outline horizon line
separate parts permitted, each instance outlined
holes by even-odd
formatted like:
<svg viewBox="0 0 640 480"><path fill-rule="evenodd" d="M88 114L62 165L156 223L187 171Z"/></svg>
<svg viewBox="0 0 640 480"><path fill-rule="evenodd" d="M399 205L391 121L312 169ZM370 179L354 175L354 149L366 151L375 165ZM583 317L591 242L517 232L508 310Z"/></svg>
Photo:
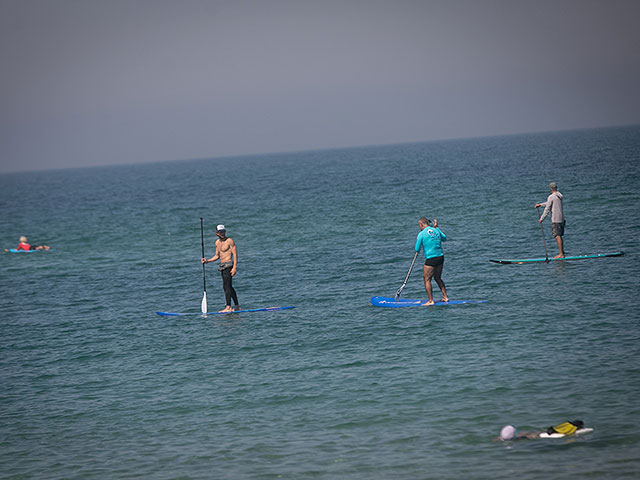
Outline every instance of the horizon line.
<svg viewBox="0 0 640 480"><path fill-rule="evenodd" d="M199 157L131 162L126 161L113 163L106 163L94 165L57 167L22 170L14 170L0 171L0 175L50 172L64 170L100 168L135 166L182 162L190 162L210 160L235 159L279 155L287 155L329 151L369 148L374 148L456 141L471 140L532 135L577 132L582 131L640 127L640 122L630 124L624 124L594 127L582 127L553 130L537 130L525 132L496 134L472 136L449 137L427 140L419 140L376 144L310 148L265 152L253 152Z"/></svg>

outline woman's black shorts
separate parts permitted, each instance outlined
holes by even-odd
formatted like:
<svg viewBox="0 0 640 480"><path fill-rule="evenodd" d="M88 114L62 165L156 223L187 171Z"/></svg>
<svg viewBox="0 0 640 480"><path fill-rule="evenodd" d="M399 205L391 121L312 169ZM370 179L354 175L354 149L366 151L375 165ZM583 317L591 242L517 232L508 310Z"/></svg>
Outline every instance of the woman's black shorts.
<svg viewBox="0 0 640 480"><path fill-rule="evenodd" d="M440 256L436 257L428 258L424 261L426 266L437 267L443 264L444 262L444 256Z"/></svg>

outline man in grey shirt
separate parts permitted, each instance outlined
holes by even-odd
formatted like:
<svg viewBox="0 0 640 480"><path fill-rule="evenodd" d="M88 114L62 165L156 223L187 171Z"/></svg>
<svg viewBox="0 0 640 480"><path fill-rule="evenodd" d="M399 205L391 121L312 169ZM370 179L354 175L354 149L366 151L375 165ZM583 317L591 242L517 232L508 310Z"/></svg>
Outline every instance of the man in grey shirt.
<svg viewBox="0 0 640 480"><path fill-rule="evenodd" d="M566 221L563 212L563 196L557 189L557 185L554 181L549 184L550 193L546 202L535 204L535 208L542 206L545 207L543 213L538 220L541 224L551 210L552 233L556 240L559 252L560 253L553 258L561 258L565 257L565 254L563 246L563 238Z"/></svg>

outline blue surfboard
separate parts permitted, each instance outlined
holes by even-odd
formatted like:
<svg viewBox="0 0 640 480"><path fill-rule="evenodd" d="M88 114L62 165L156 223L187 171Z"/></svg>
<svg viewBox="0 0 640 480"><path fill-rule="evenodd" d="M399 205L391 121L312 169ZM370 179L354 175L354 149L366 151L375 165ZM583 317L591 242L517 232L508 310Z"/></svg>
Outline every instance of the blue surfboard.
<svg viewBox="0 0 640 480"><path fill-rule="evenodd" d="M25 253L44 252L49 252L55 250L51 248L47 250L46 249L28 250L9 249L8 252L13 253Z"/></svg>
<svg viewBox="0 0 640 480"><path fill-rule="evenodd" d="M620 252L597 254L574 256L570 256L559 258L550 258L518 259L500 260L490 259L491 262L502 264L525 264L546 262L559 261L568 261L590 259L621 256L625 253L620 251Z"/></svg>
<svg viewBox="0 0 640 480"><path fill-rule="evenodd" d="M227 312L209 312L205 313L197 312L180 313L166 312L157 311L156 313L161 316L194 316L198 315L202 316L215 315L221 315L234 314L256 312L274 311L290 309L295 308L295 306L284 306L282 307L269 307L253 309L245 309L237 311Z"/></svg>
<svg viewBox="0 0 640 480"><path fill-rule="evenodd" d="M381 307L399 308L400 307L415 307L421 306L428 301L425 299L398 299L397 301L392 297L375 296L371 298L371 302L374 306ZM486 300L451 300L448 302L436 302L433 306L459 305L460 304L471 304L486 303Z"/></svg>

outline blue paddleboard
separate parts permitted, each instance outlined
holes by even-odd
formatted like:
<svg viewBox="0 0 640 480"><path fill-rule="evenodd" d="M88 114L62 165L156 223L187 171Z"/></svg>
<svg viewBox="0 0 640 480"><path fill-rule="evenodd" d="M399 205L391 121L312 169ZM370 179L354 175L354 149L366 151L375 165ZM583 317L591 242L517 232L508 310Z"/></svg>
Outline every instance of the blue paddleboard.
<svg viewBox="0 0 640 480"><path fill-rule="evenodd" d="M613 253L593 254L589 255L573 256L569 256L561 258L549 258L521 259L499 260L491 259L490 261L495 263L504 264L523 264L536 263L558 261L567 261L589 259L620 256L624 255L624 252L615 252Z"/></svg>
<svg viewBox="0 0 640 480"><path fill-rule="evenodd" d="M296 307L294 306L285 306L283 307L269 307L253 309L245 309L237 311L227 312L211 312L203 313L199 312L179 313L165 312L157 311L156 313L161 316L177 316L214 315L218 314L223 315L230 314L245 313L256 312L273 311L291 309Z"/></svg>
<svg viewBox="0 0 640 480"><path fill-rule="evenodd" d="M397 301L392 297L375 296L371 298L371 302L374 306L381 307L389 307L393 308L404 307L416 307L421 306L428 301L425 299L398 299ZM469 304L486 303L486 300L452 300L448 302L435 302L435 306L455 305L462 304Z"/></svg>

